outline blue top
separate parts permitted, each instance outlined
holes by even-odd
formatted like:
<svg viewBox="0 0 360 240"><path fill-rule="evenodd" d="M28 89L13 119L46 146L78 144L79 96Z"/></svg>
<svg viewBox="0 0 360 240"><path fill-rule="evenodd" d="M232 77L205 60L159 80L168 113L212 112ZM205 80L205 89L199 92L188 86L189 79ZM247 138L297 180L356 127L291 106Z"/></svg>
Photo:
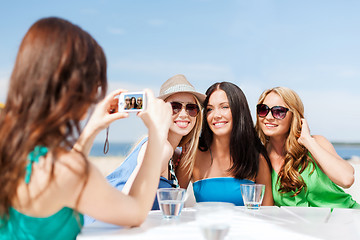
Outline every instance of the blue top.
<svg viewBox="0 0 360 240"><path fill-rule="evenodd" d="M229 202L234 204L237 206L244 206L240 188L240 184L250 184L255 182L245 179L240 180L232 177L220 177L218 178L209 178L200 180L193 183L193 191L197 202Z"/></svg>
<svg viewBox="0 0 360 240"><path fill-rule="evenodd" d="M106 177L107 180L111 185L119 190L122 190L138 163L137 160L140 150L144 143L148 141L147 137L141 140L139 144L135 146L134 150L129 154L121 165ZM173 182L163 177L160 177L159 184L158 188L170 188L173 186ZM96 220L86 215L85 215L84 219L85 221L85 225L95 222ZM155 200L153 204L152 210L159 210L159 207L156 195L154 197Z"/></svg>
<svg viewBox="0 0 360 240"><path fill-rule="evenodd" d="M28 239L32 240L51 239L75 239L82 227L83 223L83 215L70 208L65 207L49 217L38 218L40 217L32 217L19 212L11 206L9 212L9 218L5 221L4 219L0 219L0 239ZM25 174L25 181L27 185L31 181L32 165L38 162L40 157L46 155L48 151L46 147L40 146L36 146L32 152L28 156L28 162Z"/></svg>

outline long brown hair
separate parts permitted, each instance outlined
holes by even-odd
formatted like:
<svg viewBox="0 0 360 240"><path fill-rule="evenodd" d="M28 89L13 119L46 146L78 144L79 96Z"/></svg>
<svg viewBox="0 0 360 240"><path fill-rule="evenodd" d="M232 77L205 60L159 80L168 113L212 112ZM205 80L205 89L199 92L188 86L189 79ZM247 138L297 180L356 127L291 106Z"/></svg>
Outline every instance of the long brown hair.
<svg viewBox="0 0 360 240"><path fill-rule="evenodd" d="M46 146L54 155L52 159L51 181L55 162L60 149L70 150L80 133L80 122L90 105L96 102L105 96L107 88L106 69L106 60L103 50L91 36L79 27L65 20L57 18L43 18L32 25L22 40L11 77L6 103L0 118L0 213L0 217L8 216L10 205L16 194L18 184L24 178L27 161L27 155L38 145ZM88 165L84 156L86 167L83 173L87 180L88 170Z"/></svg>
<svg viewBox="0 0 360 240"><path fill-rule="evenodd" d="M201 135L199 141L199 151L208 151L213 141L213 136L214 134L210 128L207 119L208 110L207 107L210 98L213 93L218 90L221 90L225 92L228 99L232 116L233 126L230 138L230 154L233 162L228 171L237 179L251 179L256 177L259 169L259 156L262 155L266 160L270 167L270 162L268 158L266 150L260 140L255 130L254 125L246 97L242 90L236 85L230 82L217 82L209 87L206 92L206 98L204 102L204 115Z"/></svg>
<svg viewBox="0 0 360 240"><path fill-rule="evenodd" d="M258 104L262 104L267 95L273 92L280 96L292 113L292 118L290 127L285 144L285 158L284 163L279 172L277 181L280 181L280 185L279 192L285 193L293 191L294 192L293 196L298 195L303 188L306 192L306 185L300 174L305 170L311 160L307 155L308 151L304 146L300 145L297 141L301 133L301 119L304 118L304 107L300 98L296 92L291 89L284 87L276 87L264 91L259 98ZM263 144L267 147L268 143L268 138L260 128L259 118L257 115L256 129Z"/></svg>

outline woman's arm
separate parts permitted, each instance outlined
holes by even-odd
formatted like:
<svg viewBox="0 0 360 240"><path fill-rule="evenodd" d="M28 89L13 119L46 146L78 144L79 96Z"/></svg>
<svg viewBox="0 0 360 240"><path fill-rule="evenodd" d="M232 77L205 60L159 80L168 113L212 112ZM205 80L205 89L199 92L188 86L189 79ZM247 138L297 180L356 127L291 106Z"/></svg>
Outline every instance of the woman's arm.
<svg viewBox="0 0 360 240"><path fill-rule="evenodd" d="M336 152L333 146L325 137L316 135L312 136L310 135L310 131L306 120L302 118L302 130L301 135L298 140L298 142L308 149L314 159L318 164L322 171L336 184L344 188L349 188L354 182L354 169L351 164L346 161L339 156Z"/></svg>
<svg viewBox="0 0 360 240"><path fill-rule="evenodd" d="M127 181L122 190L123 193L128 194L138 173L143 161L147 146L147 142L145 143L144 143L139 152L137 159L137 164L134 170L131 174ZM167 178L168 169L168 165L169 159L170 159L173 152L173 150L170 144L166 143L163 148L163 152L159 154L159 159L163 159L161 166L161 175Z"/></svg>
<svg viewBox="0 0 360 240"><path fill-rule="evenodd" d="M148 105L146 110L138 114L141 117L148 129L148 143L141 166L129 192L128 196L109 185L98 170L91 163L90 168L90 174L87 182L82 192L78 206L79 211L97 219L106 222L119 225L130 226L138 226L144 221L153 203L156 190L158 185L161 167L163 153L165 144L168 144L167 139L167 135L171 120L171 107L169 103L165 103L159 99L155 99L152 93L148 94Z"/></svg>
<svg viewBox="0 0 360 240"><path fill-rule="evenodd" d="M272 193L272 189L271 176L270 168L265 158L261 155L260 154L259 161L259 170L257 176L255 180L256 183L264 184L265 186L265 192L263 200L262 205L266 206L270 206L274 205L273 197Z"/></svg>
<svg viewBox="0 0 360 240"><path fill-rule="evenodd" d="M125 91L120 89L111 93L100 102L96 106L89 120L76 143L73 148L78 151L82 152L87 156L89 153L93 144L94 139L100 132L111 124L115 120L128 117L128 113L120 112L117 111L118 106L117 105L118 101L115 97Z"/></svg>

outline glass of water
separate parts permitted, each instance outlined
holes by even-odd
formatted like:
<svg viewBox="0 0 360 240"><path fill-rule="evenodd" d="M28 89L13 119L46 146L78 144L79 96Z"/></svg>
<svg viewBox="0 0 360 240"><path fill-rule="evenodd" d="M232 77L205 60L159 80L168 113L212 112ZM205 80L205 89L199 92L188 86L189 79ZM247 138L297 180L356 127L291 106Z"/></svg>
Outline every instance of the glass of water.
<svg viewBox="0 0 360 240"><path fill-rule="evenodd" d="M159 205L165 219L172 219L176 218L180 215L185 201L186 195L186 190L181 188L161 188L157 190L157 197Z"/></svg>
<svg viewBox="0 0 360 240"><path fill-rule="evenodd" d="M241 184L240 187L245 207L250 210L256 210L260 209L264 195L265 191L265 185L263 184Z"/></svg>
<svg viewBox="0 0 360 240"><path fill-rule="evenodd" d="M235 205L231 203L221 202L199 202L201 203L196 203L195 207L196 211L196 219L199 226L201 230L202 234L206 240L221 240L225 238L229 231L232 220Z"/></svg>

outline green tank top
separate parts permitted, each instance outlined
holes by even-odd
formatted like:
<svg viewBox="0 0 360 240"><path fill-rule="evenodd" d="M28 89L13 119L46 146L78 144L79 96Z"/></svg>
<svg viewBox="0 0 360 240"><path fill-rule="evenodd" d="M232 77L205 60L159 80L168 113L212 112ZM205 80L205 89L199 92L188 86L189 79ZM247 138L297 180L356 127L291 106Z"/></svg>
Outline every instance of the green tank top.
<svg viewBox="0 0 360 240"><path fill-rule="evenodd" d="M16 239L39 240L43 240L52 239L56 240L69 239L75 239L82 227L84 222L83 215L76 212L70 208L65 207L56 213L48 217L43 218L39 218L28 216L19 212L13 208L10 208L10 219L6 222L1 221L0 239Z"/></svg>
<svg viewBox="0 0 360 240"><path fill-rule="evenodd" d="M42 218L32 217L21 213L10 206L9 213L9 220L0 219L0 239L3 240L14 239L43 240L52 239L56 240L69 239L75 239L82 227L84 223L83 215L70 208L66 207L63 208L56 213L48 217ZM46 147L38 146L28 155L28 162L25 175L25 182L29 184L32 170L32 164L38 162L40 157L45 155L48 152Z"/></svg>
<svg viewBox="0 0 360 240"><path fill-rule="evenodd" d="M278 176L276 172L272 169L272 187L273 197L275 205L280 206L292 206L315 207L342 208L360 208L360 205L354 200L353 200L351 195L344 192L341 188L331 181L325 173L323 173L316 163L310 162L305 170L301 174L302 177L307 187L306 191L303 189L296 197L291 197L294 193L293 191L286 193L281 193L278 191L280 186L280 182L277 182ZM315 170L312 172L313 168Z"/></svg>

